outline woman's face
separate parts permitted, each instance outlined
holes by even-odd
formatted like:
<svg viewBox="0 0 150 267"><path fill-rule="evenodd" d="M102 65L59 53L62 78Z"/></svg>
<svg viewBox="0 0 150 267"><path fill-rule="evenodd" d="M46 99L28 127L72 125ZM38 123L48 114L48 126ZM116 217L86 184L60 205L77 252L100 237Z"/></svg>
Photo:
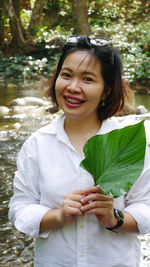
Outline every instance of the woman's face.
<svg viewBox="0 0 150 267"><path fill-rule="evenodd" d="M76 119L83 118L97 117L97 108L101 100L104 99L103 93L104 89L104 80L101 73L101 65L86 51L76 51L69 54L64 61L61 70L57 79L55 88L56 92L56 97L58 104L60 107L68 117Z"/></svg>

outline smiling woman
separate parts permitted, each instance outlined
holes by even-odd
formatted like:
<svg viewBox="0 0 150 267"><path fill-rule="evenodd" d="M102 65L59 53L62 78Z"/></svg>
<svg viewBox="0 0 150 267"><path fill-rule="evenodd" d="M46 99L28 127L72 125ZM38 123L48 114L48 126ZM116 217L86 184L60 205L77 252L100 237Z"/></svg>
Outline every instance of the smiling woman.
<svg viewBox="0 0 150 267"><path fill-rule="evenodd" d="M60 73L57 79L56 84L56 98L58 104L67 115L71 118L77 117L83 124L83 118L86 119L91 120L91 123L95 121L95 120L99 121L97 114L97 107L103 98L104 101L105 95L103 95L104 87L104 80L101 73L101 68L100 63L95 64L93 60L90 64L91 57L88 53L88 51L75 51L68 55L64 62Z"/></svg>
<svg viewBox="0 0 150 267"><path fill-rule="evenodd" d="M59 119L33 133L29 139L23 145L20 152L14 182L14 196L10 199L9 210L9 218L18 230L36 238L36 247L34 261L34 267L60 267L64 266L73 267L97 267L101 266L112 267L140 267L140 245L137 233L145 234L150 232L150 149L147 145L143 171L131 188L128 193L115 199L111 196L104 193L100 187L94 185L93 176L79 165L84 158L83 153L83 147L87 140L96 135L101 135L121 127L112 116L124 106L125 84L122 77L122 66L118 52L107 39L96 39L85 36L79 37L70 37L65 44L54 76L50 83L47 95L51 96L52 100L64 113ZM92 169L98 167L94 165Z"/></svg>

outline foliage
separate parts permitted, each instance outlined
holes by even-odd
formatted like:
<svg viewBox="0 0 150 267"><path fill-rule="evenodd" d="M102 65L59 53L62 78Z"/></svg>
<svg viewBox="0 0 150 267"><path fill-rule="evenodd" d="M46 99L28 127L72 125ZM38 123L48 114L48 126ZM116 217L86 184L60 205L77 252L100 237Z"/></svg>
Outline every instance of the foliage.
<svg viewBox="0 0 150 267"><path fill-rule="evenodd" d="M52 29L63 31L72 31L72 34L74 31L74 20L72 16L72 14L71 1L67 0L54 0L48 1L50 0L45 0L44 11L44 21L45 25Z"/></svg>
<svg viewBox="0 0 150 267"><path fill-rule="evenodd" d="M89 22L94 36L111 38L114 44L119 47L123 61L125 76L131 84L135 84L137 82L148 85L150 84L150 24L149 17L150 5L148 0L112 0L114 1L106 0L88 0L88 10ZM44 3L42 24L35 29L35 41L37 44L37 51L29 54L20 56L16 53L9 59L0 52L0 56L2 55L2 59L0 63L0 71L2 71L4 77L11 76L15 78L29 78L33 75L40 73L44 75L48 75L51 68L55 66L57 57L60 52L62 44L66 36L76 33L76 25L74 17L74 13L70 0L45 0ZM32 11L33 10L26 10L23 4L20 13L23 26L27 33ZM5 40L10 43L10 32L7 15L5 10ZM43 58L47 58L47 63L40 63ZM57 44L50 41L54 38L58 39ZM30 1L32 9L35 0ZM33 61L32 65L28 62ZM27 59L30 56L32 60ZM39 62L39 66L37 66L37 62Z"/></svg>
<svg viewBox="0 0 150 267"><path fill-rule="evenodd" d="M87 170L88 172L92 174L95 184L95 185L99 185L105 194L109 194L114 197L118 197L123 194L127 193L133 184L140 175L143 169L146 144L145 130L144 125L144 121L137 124L128 126L121 129L114 130L106 134L102 135L97 135L89 139L84 146L85 159L81 162L80 166Z"/></svg>
<svg viewBox="0 0 150 267"><path fill-rule="evenodd" d="M20 13L21 18L22 22L24 28L27 29L29 25L31 16L31 10L22 9Z"/></svg>
<svg viewBox="0 0 150 267"><path fill-rule="evenodd" d="M0 71L1 75L5 75L6 78L24 79L37 78L41 75L48 77L50 76L53 71L54 66L55 66L58 54L58 48L54 45L49 48L49 46L44 49L42 47L40 52L39 50L38 53L38 58L37 55L31 56L17 55L10 57L2 57L0 63ZM45 54L46 56L43 55Z"/></svg>
<svg viewBox="0 0 150 267"><path fill-rule="evenodd" d="M114 26L112 26L108 28L104 27L103 32L105 31L105 35L109 38L109 36L112 40L114 45L118 47L120 51L122 56L125 75L125 76L131 84L135 84L136 82L140 82L140 83L145 85L146 84L148 85L150 81L150 22L146 20L135 26L130 23L125 24L121 24L121 23Z"/></svg>

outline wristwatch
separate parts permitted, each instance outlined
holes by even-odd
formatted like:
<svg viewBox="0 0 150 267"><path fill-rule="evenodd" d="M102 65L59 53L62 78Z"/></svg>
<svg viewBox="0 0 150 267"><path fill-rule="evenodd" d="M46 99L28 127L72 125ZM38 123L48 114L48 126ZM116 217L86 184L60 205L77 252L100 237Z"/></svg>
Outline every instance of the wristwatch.
<svg viewBox="0 0 150 267"><path fill-rule="evenodd" d="M110 228L108 227L105 228L109 230L111 231L113 231L116 232L114 230L118 229L124 222L124 216L122 212L122 211L115 209L114 210L114 216L117 218L118 222L115 226Z"/></svg>

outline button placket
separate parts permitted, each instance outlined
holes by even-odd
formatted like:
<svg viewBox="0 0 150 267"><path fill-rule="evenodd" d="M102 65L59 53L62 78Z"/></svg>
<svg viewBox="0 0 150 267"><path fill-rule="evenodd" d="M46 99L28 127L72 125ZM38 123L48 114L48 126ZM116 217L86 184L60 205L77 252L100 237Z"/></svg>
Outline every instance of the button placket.
<svg viewBox="0 0 150 267"><path fill-rule="evenodd" d="M83 267L87 267L87 217L86 215L82 217L78 217L77 224L77 265L78 267L82 266Z"/></svg>
<svg viewBox="0 0 150 267"><path fill-rule="evenodd" d="M87 267L88 263L87 262L87 215L82 215L84 216L79 216L77 219L77 266L80 267ZM79 174L79 188L81 189L85 189L87 186L87 180L85 174L83 173L85 172L80 169Z"/></svg>

